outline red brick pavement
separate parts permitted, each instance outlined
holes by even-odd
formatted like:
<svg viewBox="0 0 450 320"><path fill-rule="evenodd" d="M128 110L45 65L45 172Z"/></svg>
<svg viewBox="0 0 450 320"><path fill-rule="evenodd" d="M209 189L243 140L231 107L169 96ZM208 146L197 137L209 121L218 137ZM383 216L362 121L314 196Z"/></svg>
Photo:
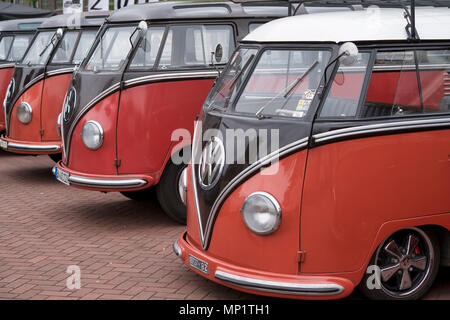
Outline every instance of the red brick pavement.
<svg viewBox="0 0 450 320"><path fill-rule="evenodd" d="M118 193L105 194L66 187L55 181L50 172L53 162L46 156L35 157L14 155L0 150L0 299L247 299L256 297L238 292L216 284L197 275L184 266L172 252L172 243L185 228L173 222L163 214L156 201L146 203L130 201ZM450 299L450 279L448 269L426 298ZM81 267L81 290L66 289L67 268L70 264ZM358 298L359 294L354 294L352 298Z"/></svg>

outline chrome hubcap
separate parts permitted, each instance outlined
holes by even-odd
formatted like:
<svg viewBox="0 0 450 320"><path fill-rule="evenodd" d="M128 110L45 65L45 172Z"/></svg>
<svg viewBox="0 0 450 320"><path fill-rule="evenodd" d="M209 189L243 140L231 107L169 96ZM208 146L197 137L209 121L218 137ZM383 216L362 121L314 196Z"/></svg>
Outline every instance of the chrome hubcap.
<svg viewBox="0 0 450 320"><path fill-rule="evenodd" d="M178 181L178 190L181 201L186 205L187 187L187 167L185 167L179 176Z"/></svg>
<svg viewBox="0 0 450 320"><path fill-rule="evenodd" d="M421 288L428 276L433 258L433 252L431 246L431 242L425 233L419 229L413 229L401 230L389 238L378 250L377 259L377 264L380 268L382 289L391 296L406 296L414 293Z"/></svg>

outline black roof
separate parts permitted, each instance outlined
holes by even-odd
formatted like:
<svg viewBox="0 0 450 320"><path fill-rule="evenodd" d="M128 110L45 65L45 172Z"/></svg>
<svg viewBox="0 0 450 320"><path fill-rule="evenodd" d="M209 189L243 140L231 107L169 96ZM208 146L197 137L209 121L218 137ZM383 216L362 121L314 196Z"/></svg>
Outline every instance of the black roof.
<svg viewBox="0 0 450 320"><path fill-rule="evenodd" d="M55 15L55 13L51 11L40 9L15 4L8 2L0 1L0 21L6 20L17 19L33 18L44 17L49 17Z"/></svg>
<svg viewBox="0 0 450 320"><path fill-rule="evenodd" d="M41 24L45 19L46 18L37 18L33 19L23 19L11 20L1 21L0 24L0 32L17 31L27 31L34 32Z"/></svg>
<svg viewBox="0 0 450 320"><path fill-rule="evenodd" d="M75 28L93 26L101 26L106 18L110 15L110 11L95 11L91 12L87 12L72 14L67 14L59 15L46 19L39 28L58 28L60 27Z"/></svg>
<svg viewBox="0 0 450 320"><path fill-rule="evenodd" d="M108 19L109 22L132 22L144 20L170 20L203 19L234 18L257 17L283 17L287 15L288 11L288 3L282 1L274 2L254 3L244 4L229 2L198 2L182 1L172 2L159 2L140 4L123 8L112 13Z"/></svg>

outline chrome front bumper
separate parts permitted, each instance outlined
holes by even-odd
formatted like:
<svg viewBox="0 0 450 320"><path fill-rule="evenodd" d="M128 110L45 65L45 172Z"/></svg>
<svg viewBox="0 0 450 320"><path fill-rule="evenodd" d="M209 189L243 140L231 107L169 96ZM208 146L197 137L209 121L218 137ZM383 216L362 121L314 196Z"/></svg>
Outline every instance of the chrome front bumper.
<svg viewBox="0 0 450 320"><path fill-rule="evenodd" d="M69 178L68 179L70 184L91 188L96 188L103 189L101 188L112 189L130 189L139 188L144 186L148 184L148 181L141 179L128 178L124 179L118 178L111 179L103 178L96 178L84 177L76 175L69 174ZM57 170L65 171L58 168L56 166L52 168L52 174L56 177Z"/></svg>
<svg viewBox="0 0 450 320"><path fill-rule="evenodd" d="M327 295L337 295L344 291L343 287L337 284L331 284L298 283L274 281L269 281L247 277L237 275L219 270L216 270L214 276L217 279L243 288L277 293L297 295L318 295L322 296Z"/></svg>
<svg viewBox="0 0 450 320"><path fill-rule="evenodd" d="M36 152L47 152L52 153L61 151L61 147L57 145L42 145L22 144L13 142L9 142L5 140L0 138L1 143L0 144L4 150L9 151L14 151L31 152L29 153Z"/></svg>
<svg viewBox="0 0 450 320"><path fill-rule="evenodd" d="M208 263L210 270L214 270L213 274L205 275L200 272L198 273L213 281L226 283L230 285L244 289L250 290L255 293L262 292L278 294L289 296L298 296L300 299L302 296L325 297L334 297L342 295L343 291L351 292L349 286L350 282L343 279L338 280L329 278L327 282L322 281L316 276L302 276L296 281L291 281L277 277L272 280L264 280L260 278L255 278L246 273L236 274L239 272L229 270L228 266L222 265L219 261L215 261L202 254L185 240L186 230L173 244L172 248L175 254L185 262L191 269L195 271L188 263L188 256L192 255ZM268 274L267 277L273 277L273 274Z"/></svg>

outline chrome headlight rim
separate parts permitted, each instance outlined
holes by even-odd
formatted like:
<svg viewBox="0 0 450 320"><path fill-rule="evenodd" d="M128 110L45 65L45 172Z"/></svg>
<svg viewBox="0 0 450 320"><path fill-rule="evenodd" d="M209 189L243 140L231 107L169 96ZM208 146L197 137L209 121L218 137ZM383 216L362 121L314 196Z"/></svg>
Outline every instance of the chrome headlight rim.
<svg viewBox="0 0 450 320"><path fill-rule="evenodd" d="M99 122L93 120L89 120L83 125L82 132L81 134L83 143L88 149L93 151L97 150L102 147L104 140L104 132L102 127ZM98 145L94 146L89 146L87 142L86 144L85 137L85 129L88 125L92 125L98 130L99 140Z"/></svg>
<svg viewBox="0 0 450 320"><path fill-rule="evenodd" d="M242 205L241 210L241 215L245 225L252 232L258 235L265 236L272 234L278 229L281 223L282 215L282 210L280 205L273 195L263 191L256 191L247 196ZM246 204L250 201L252 197L257 197L255 196L265 197L273 207L275 211L275 222L269 229L265 230L257 230L250 225L249 224L246 218L246 213L244 209Z"/></svg>
<svg viewBox="0 0 450 320"><path fill-rule="evenodd" d="M29 103L25 102L21 102L18 106L16 111L16 115L19 121L23 124L25 124L25 125L30 123L33 117L33 114L32 109ZM25 117L25 118L22 117L26 116Z"/></svg>

